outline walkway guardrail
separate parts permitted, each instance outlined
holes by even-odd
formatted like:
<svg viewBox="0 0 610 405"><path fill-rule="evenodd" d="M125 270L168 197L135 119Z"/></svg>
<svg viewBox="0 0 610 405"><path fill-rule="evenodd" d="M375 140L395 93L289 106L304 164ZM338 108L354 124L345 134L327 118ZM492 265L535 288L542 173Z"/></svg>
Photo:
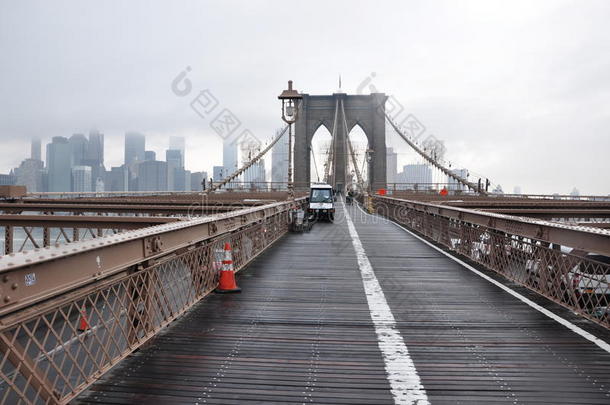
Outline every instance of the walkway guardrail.
<svg viewBox="0 0 610 405"><path fill-rule="evenodd" d="M291 205L304 203L304 198L293 202L274 203L201 218L184 220L121 233L116 235L43 248L0 257L0 403L52 404L67 403L108 370L143 344L215 288L226 241L232 245L235 269L239 270L272 244L288 230L288 213Z"/></svg>
<svg viewBox="0 0 610 405"><path fill-rule="evenodd" d="M581 226L572 226L533 219L387 197L375 196L372 200L377 213L405 226L511 280L539 293L556 302L605 327L610 329L610 230Z"/></svg>

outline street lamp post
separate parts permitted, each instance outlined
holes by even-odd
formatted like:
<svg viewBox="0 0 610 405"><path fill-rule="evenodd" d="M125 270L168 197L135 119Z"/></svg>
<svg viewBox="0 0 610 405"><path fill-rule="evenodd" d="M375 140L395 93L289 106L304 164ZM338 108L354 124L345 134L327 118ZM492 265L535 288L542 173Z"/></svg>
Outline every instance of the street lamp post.
<svg viewBox="0 0 610 405"><path fill-rule="evenodd" d="M292 124L295 123L298 118L298 109L299 103L302 98L302 95L292 88L292 80L288 80L288 89L283 91L277 98L282 101L282 120L287 123L289 127L288 150L288 189L289 199L294 200L294 185L292 179Z"/></svg>

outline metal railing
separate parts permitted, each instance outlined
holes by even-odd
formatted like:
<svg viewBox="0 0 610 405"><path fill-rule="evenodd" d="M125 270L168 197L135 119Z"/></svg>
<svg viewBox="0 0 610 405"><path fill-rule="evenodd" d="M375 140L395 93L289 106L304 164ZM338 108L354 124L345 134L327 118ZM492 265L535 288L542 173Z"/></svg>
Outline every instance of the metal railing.
<svg viewBox="0 0 610 405"><path fill-rule="evenodd" d="M377 213L405 226L507 278L540 294L605 327L610 329L610 230L579 226L571 226L551 222L426 203L379 196L374 196L373 203Z"/></svg>
<svg viewBox="0 0 610 405"><path fill-rule="evenodd" d="M255 207L210 217L160 225L107 237L0 257L0 382L0 403L50 404L67 403L108 370L143 344L216 287L225 242L231 243L235 268L239 270L284 234L288 228L288 210L295 202L282 202Z"/></svg>

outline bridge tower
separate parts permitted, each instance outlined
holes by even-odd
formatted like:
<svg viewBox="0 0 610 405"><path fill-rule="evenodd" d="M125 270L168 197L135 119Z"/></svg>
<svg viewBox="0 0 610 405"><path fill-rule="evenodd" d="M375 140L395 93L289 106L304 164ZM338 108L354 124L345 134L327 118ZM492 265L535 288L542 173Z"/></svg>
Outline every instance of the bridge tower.
<svg viewBox="0 0 610 405"><path fill-rule="evenodd" d="M304 94L300 104L299 118L295 124L294 171L295 189L303 189L308 188L310 183L311 147L312 138L319 127L323 124L331 134L335 127L333 154L334 187L338 190L344 190L346 185L349 152L346 143L346 138L354 126L358 125L363 129L368 141L368 146L371 151L371 159L368 165L368 181L373 190L386 187L386 151L385 128L385 103L388 97L383 93L374 93L367 95L350 95L343 93L335 93L331 95L312 95ZM339 100L343 101L345 116L348 130L346 134L341 109L335 115L335 110ZM335 116L338 122L334 124Z"/></svg>

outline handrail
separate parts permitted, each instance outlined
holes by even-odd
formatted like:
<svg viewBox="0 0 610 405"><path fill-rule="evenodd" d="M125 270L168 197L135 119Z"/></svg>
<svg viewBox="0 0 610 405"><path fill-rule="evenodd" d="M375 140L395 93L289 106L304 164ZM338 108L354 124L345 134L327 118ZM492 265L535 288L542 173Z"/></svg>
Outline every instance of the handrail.
<svg viewBox="0 0 610 405"><path fill-rule="evenodd" d="M126 268L147 260L152 260L175 251L255 223L265 218L288 210L292 203L288 202L279 202L230 212L149 227L84 241L80 241L10 254L0 257L0 275L16 287L0 301L0 317L41 301L108 277ZM30 285L25 285L23 280L29 280Z"/></svg>
<svg viewBox="0 0 610 405"><path fill-rule="evenodd" d="M481 211L444 205L380 196L374 196L375 200L388 202L404 206L404 207L429 214L466 222L525 237L570 247L580 250L610 256L610 230L585 226L571 225L536 219Z"/></svg>

